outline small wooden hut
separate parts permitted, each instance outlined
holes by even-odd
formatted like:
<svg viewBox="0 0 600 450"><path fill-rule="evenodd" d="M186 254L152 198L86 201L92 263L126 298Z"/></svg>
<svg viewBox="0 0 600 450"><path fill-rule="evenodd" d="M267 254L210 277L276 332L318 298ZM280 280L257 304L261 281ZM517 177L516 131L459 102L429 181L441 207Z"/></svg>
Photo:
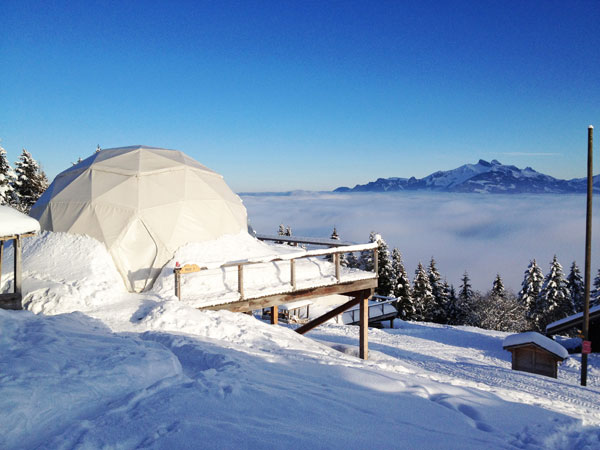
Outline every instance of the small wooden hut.
<svg viewBox="0 0 600 450"><path fill-rule="evenodd" d="M504 341L503 348L511 352L512 356L512 369L557 378L557 365L569 356L566 349L556 342L551 339L536 332L526 332L509 336Z"/></svg>
<svg viewBox="0 0 600 450"><path fill-rule="evenodd" d="M3 293L0 291L0 308L16 310L22 309L22 268L21 239L35 235L41 229L38 221L8 206L0 205L0 290L2 285L2 265L4 254L5 243L12 241L14 250L13 261L14 280L12 293Z"/></svg>

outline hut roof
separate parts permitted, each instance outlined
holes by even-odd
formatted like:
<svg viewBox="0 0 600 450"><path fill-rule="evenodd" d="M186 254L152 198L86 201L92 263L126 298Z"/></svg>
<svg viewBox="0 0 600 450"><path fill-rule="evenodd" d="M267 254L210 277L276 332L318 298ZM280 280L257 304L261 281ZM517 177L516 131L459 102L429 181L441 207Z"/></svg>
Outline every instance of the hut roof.
<svg viewBox="0 0 600 450"><path fill-rule="evenodd" d="M0 237L10 236L20 234L25 234L40 231L40 225L38 221L8 206L0 205Z"/></svg>
<svg viewBox="0 0 600 450"><path fill-rule="evenodd" d="M549 338L539 333L532 331L523 333L515 334L506 337L503 342L503 348L508 349L527 344L533 344L549 352L562 359L566 359L568 356L568 351L563 346Z"/></svg>

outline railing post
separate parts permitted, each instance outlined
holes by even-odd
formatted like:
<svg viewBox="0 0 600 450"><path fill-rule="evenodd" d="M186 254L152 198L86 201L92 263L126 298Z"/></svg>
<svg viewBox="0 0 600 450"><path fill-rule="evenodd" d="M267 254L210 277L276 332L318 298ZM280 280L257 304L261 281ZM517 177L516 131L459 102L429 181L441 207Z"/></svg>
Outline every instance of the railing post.
<svg viewBox="0 0 600 450"><path fill-rule="evenodd" d="M374 272L378 278L378 247L373 249L374 268Z"/></svg>
<svg viewBox="0 0 600 450"><path fill-rule="evenodd" d="M296 260L292 259L290 261L290 281L292 289L294 292L296 289L296 276L295 265L295 261Z"/></svg>
<svg viewBox="0 0 600 450"><path fill-rule="evenodd" d="M340 271L341 273L340 266L340 255L339 253L335 253L334 255L335 269L335 275L338 283L340 282L341 278Z"/></svg>
<svg viewBox="0 0 600 450"><path fill-rule="evenodd" d="M360 319L359 342L359 357L364 360L368 359L368 328L369 320L368 301L368 297L362 291L358 297L359 301Z"/></svg>
<svg viewBox="0 0 600 450"><path fill-rule="evenodd" d="M238 291L239 293L240 299L241 301L244 297L243 277L244 272L243 271L243 265L239 264L241 265L238 265Z"/></svg>
<svg viewBox="0 0 600 450"><path fill-rule="evenodd" d="M181 299L181 269L180 267L176 267L173 271L174 272L175 280L175 295L180 301Z"/></svg>

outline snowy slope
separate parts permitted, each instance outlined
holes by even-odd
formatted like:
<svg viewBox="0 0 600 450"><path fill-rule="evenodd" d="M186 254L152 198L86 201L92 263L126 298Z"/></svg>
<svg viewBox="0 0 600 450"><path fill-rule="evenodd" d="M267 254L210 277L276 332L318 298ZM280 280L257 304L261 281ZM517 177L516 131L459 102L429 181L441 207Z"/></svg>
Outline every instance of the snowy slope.
<svg viewBox="0 0 600 450"><path fill-rule="evenodd" d="M509 353L501 349L505 334L469 328L398 322L395 329L370 330L370 360L356 359L358 331L355 327L329 323L302 337L286 326L270 326L250 316L222 311L202 312L158 292L130 294L112 282L119 277L102 245L88 238L46 233L26 245L26 298L29 309L57 315L36 315L29 311L0 311L0 448L336 448L587 448L600 446L600 376L597 355L592 355L588 389L577 386L578 358L571 357L560 367L558 380L510 370Z"/></svg>

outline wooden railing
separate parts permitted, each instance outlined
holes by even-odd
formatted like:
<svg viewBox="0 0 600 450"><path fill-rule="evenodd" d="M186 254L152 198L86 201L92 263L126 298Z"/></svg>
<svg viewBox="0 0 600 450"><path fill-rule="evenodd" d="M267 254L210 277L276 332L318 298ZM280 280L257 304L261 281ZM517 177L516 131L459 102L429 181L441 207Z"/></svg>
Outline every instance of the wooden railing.
<svg viewBox="0 0 600 450"><path fill-rule="evenodd" d="M232 267L237 267L237 280L239 299L242 300L245 298L244 291L244 267L251 265L260 264L290 261L290 285L292 291L296 291L297 287L296 267L295 260L322 256L333 255L333 261L335 268L335 273L336 283L341 283L341 254L348 253L373 250L374 272L375 277L377 277L378 269L378 243L374 242L368 244L350 245L334 248L312 250L304 252L300 254L296 253L287 255L282 255L264 258L257 260L248 260L228 262L217 266L205 266L201 267L195 264L186 264L180 267L178 262L174 268L175 282L175 295L181 300L181 275L213 269L224 269Z"/></svg>

